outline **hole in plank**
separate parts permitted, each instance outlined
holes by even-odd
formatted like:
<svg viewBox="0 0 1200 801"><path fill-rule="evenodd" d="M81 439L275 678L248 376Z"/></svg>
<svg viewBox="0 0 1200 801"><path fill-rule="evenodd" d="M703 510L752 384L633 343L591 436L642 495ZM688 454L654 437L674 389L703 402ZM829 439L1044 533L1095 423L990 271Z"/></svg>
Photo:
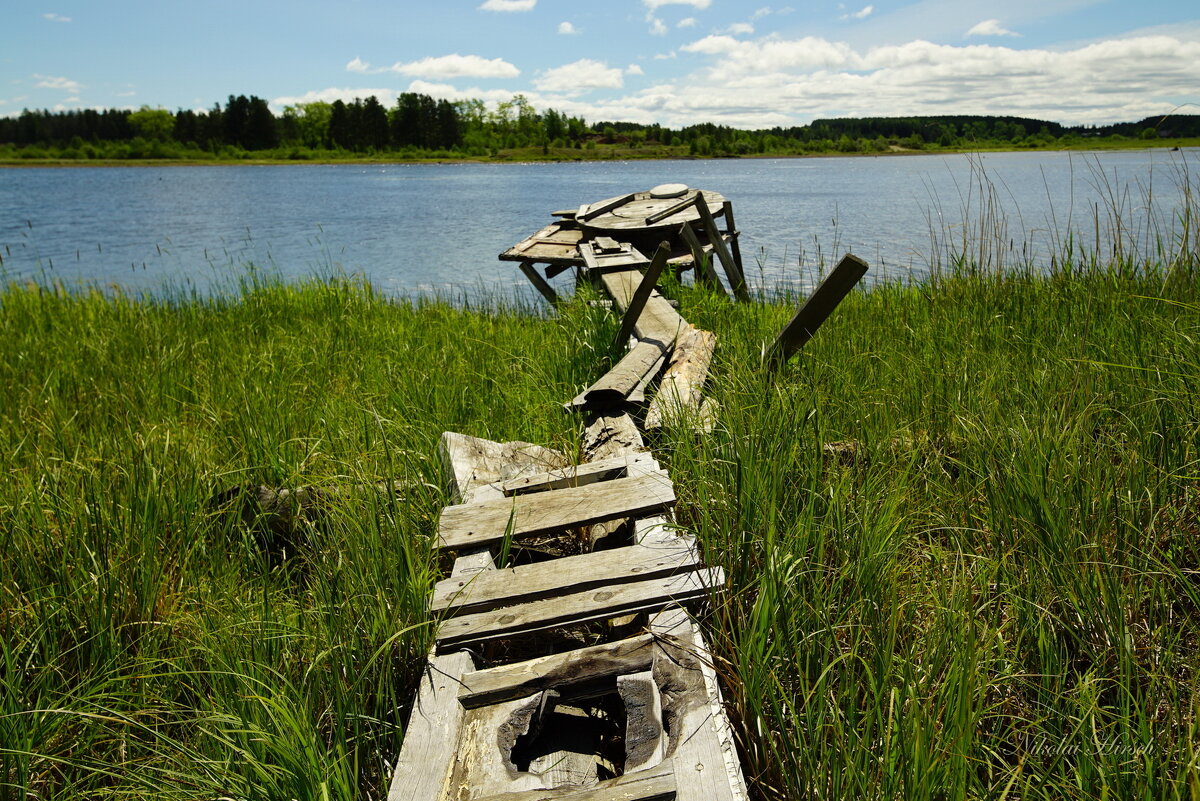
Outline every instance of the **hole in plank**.
<svg viewBox="0 0 1200 801"><path fill-rule="evenodd" d="M527 731L515 739L509 757L517 771L542 776L548 788L572 785L588 786L623 774L625 757L625 705L616 690L615 676L590 687L576 687L566 699L553 692L544 693L522 715L529 714Z"/></svg>

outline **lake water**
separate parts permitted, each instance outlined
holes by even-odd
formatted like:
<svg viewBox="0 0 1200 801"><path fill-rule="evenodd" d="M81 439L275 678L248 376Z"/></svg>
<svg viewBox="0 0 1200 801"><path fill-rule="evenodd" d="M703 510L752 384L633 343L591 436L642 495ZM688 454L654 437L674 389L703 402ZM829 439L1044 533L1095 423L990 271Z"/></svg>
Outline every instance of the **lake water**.
<svg viewBox="0 0 1200 801"><path fill-rule="evenodd" d="M982 229L986 260L1003 241L1006 260L1041 263L1070 230L1089 243L1115 214L1126 222L1125 244L1167 233L1180 202L1182 179L1194 170L1200 151L1139 150L1082 154L1036 152L931 156L442 165L319 165L0 169L0 253L4 278L116 285L133 292L160 292L166 287L222 288L252 265L288 278L335 273L358 273L389 294L506 292L525 283L513 264L498 262L496 255L551 220L549 212L673 181L717 191L733 201L749 280L761 288L808 288L822 265L850 250L871 263L870 280L919 279L948 258L947 243L975 240Z"/></svg>

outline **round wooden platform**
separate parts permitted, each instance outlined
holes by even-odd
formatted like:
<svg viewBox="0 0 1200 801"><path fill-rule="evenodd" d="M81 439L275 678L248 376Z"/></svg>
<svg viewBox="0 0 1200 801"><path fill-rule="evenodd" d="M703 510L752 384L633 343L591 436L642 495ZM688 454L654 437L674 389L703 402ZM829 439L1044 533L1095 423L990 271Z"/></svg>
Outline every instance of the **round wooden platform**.
<svg viewBox="0 0 1200 801"><path fill-rule="evenodd" d="M619 196L595 202L580 208L575 220L584 228L599 232L615 232L636 233L678 228L682 224L699 222L700 216L694 204L688 204L677 212L662 218L657 218L661 213L682 204L700 191L711 213L720 217L726 198L717 192L692 189L688 189L673 197L661 198L652 196L654 191L636 193L630 196ZM602 209L607 206L612 207L588 220L588 212L592 209Z"/></svg>

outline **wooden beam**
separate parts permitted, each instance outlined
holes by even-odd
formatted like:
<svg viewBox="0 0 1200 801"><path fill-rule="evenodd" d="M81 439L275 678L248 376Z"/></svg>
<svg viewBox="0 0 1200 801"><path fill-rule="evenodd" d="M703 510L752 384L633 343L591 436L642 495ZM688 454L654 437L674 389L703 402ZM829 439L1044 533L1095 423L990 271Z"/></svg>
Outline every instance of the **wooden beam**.
<svg viewBox="0 0 1200 801"><path fill-rule="evenodd" d="M552 306L557 306L559 302L559 298L556 292L550 285L537 271L532 262L524 261L519 264L519 268L523 274L527 277L537 290Z"/></svg>
<svg viewBox="0 0 1200 801"><path fill-rule="evenodd" d="M723 215L725 219L728 236L733 258L743 276L745 275L745 271L740 250L739 237L741 233L737 230L733 214L732 202L727 200L723 204Z"/></svg>
<svg viewBox="0 0 1200 801"><path fill-rule="evenodd" d="M629 395L651 374L661 365L667 350L663 343L653 340L642 340L602 377L572 400L571 405L576 408L610 408L617 407L625 403Z"/></svg>
<svg viewBox="0 0 1200 801"><path fill-rule="evenodd" d="M826 277L780 333L765 355L768 367L777 368L784 364L807 343L836 307L854 287L868 270L868 264L851 254L847 254Z"/></svg>
<svg viewBox="0 0 1200 801"><path fill-rule="evenodd" d="M684 224L680 230L680 236L691 251L696 268L696 275L708 285L726 298L728 295L715 270L712 263L712 257L710 253L706 253L695 232L690 225Z"/></svg>
<svg viewBox="0 0 1200 801"><path fill-rule="evenodd" d="M694 550L680 539L670 547L638 545L571 556L468 576L454 576L437 583L431 603L431 612L449 617L480 612L589 589L673 575L696 568L698 564Z"/></svg>
<svg viewBox="0 0 1200 801"><path fill-rule="evenodd" d="M659 292L651 290L645 306L634 324L634 332L639 339L653 339L671 347L678 335L687 329L689 324L668 302ZM642 276L637 269L600 273L600 283L622 312L629 308L634 294L640 284Z"/></svg>
<svg viewBox="0 0 1200 801"><path fill-rule="evenodd" d="M550 790L535 790L494 795L479 799L477 801L673 801L677 798L676 791L677 780L670 770L647 770L621 776L601 783L593 787L583 788L568 786Z"/></svg>
<svg viewBox="0 0 1200 801"><path fill-rule="evenodd" d="M473 708L527 696L543 690L555 688L564 689L574 684L585 683L611 675L644 671L652 666L656 647L655 638L649 634L642 634L634 637L536 658L519 663L478 670L464 675L457 695L463 707Z"/></svg>
<svg viewBox="0 0 1200 801"><path fill-rule="evenodd" d="M671 482L663 474L653 474L614 480L591 485L446 507L439 518L439 548L444 549L476 548L501 542L509 535L514 539L531 535L555 532L608 520L650 514L675 505L675 496Z"/></svg>
<svg viewBox="0 0 1200 801"><path fill-rule="evenodd" d="M575 219L579 221L587 221L617 208L633 200L635 196L633 193L627 195L615 197L608 200L582 206L577 212Z"/></svg>
<svg viewBox="0 0 1200 801"><path fill-rule="evenodd" d="M702 402L702 391L715 348L716 336L710 332L693 329L686 338L681 338L648 409L644 424L646 429L658 428L687 414L700 412Z"/></svg>
<svg viewBox="0 0 1200 801"><path fill-rule="evenodd" d="M647 216L644 220L644 225L651 226L673 215L685 210L695 204L696 198L700 196L700 191L693 190L692 194L683 200L660 211Z"/></svg>
<svg viewBox="0 0 1200 801"><path fill-rule="evenodd" d="M670 247L668 242L664 241L659 244L650 264L629 301L622 319L615 341L619 344L624 343L630 336L651 294L655 289L657 283L670 255Z"/></svg>
<svg viewBox="0 0 1200 801"><path fill-rule="evenodd" d="M440 649L468 644L499 637L504 637L614 617L644 610L660 609L666 606L705 598L724 583L722 568L704 568L675 575L569 594L475 614L470 614L443 621L439 627L436 639Z"/></svg>
<svg viewBox="0 0 1200 801"><path fill-rule="evenodd" d="M743 274L729 252L712 215L703 197L698 197L696 206L709 239L710 244L716 253L724 268L734 294L740 301L749 301L750 297Z"/></svg>
<svg viewBox="0 0 1200 801"><path fill-rule="evenodd" d="M667 747L667 739L663 724L663 713L659 688L651 669L639 672L619 675L616 680L618 693L624 703L626 715L625 750L624 772L630 773L659 765L662 761Z"/></svg>

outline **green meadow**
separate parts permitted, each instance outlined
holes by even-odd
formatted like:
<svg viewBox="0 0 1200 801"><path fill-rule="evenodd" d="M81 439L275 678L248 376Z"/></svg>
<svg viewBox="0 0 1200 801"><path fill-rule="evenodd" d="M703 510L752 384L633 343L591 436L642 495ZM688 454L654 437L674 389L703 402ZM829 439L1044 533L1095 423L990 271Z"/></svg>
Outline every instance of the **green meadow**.
<svg viewBox="0 0 1200 801"><path fill-rule="evenodd" d="M1082 249L1069 236L1045 263L999 263L993 250L960 248L925 282L880 284L851 294L798 358L774 374L761 368L760 352L794 311L794 296L736 305L693 286L665 285L689 321L719 336L707 394L720 403L716 430L703 437L681 424L651 442L677 484L679 525L698 536L706 562L724 567L729 583L702 614L755 799L1193 799L1200 793L1200 341L1200 274L1190 193L1173 230L1148 249ZM144 297L12 282L0 295L0 743L0 799L363 799L383 796L431 636L426 600L442 569L430 540L446 496L434 449L441 431L530 441L578 454L582 423L560 407L620 355L611 344L618 320L580 295L554 314L531 302L396 301L351 278L285 284L251 274L222 294ZM237 511L239 487L335 487L324 514L281 533Z"/></svg>

